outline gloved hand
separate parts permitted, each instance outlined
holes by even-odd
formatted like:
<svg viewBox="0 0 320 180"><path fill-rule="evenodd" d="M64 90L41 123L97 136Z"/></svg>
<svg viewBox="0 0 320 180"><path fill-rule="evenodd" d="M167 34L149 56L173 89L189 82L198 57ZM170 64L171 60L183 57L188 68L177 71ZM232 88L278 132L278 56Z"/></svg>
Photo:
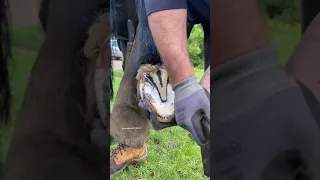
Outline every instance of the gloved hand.
<svg viewBox="0 0 320 180"><path fill-rule="evenodd" d="M198 145L203 145L209 141L210 127L210 98L209 94L197 81L195 75L182 81L176 84L173 88L175 95L175 116L177 124L191 132L192 135Z"/></svg>
<svg viewBox="0 0 320 180"><path fill-rule="evenodd" d="M151 123L154 129L158 131L159 130L169 127L177 125L177 124L175 120L170 123L163 123L158 121L157 119L158 115L156 111L153 110L151 113L146 109L142 101L139 101L138 106L140 110L140 114L144 117L150 120ZM204 116L202 120L202 124L204 132L206 138L209 139L210 133L210 121L207 120L205 116Z"/></svg>
<svg viewBox="0 0 320 180"><path fill-rule="evenodd" d="M153 111L149 113L144 106L143 102L139 102L138 107L139 105L140 112L144 117L149 119L154 129L158 130L173 126L178 125L188 130L196 141L198 145L202 145L208 142L210 137L210 98L209 94L206 89L201 86L197 81L195 75L178 83L172 88L175 92L175 120L171 123L162 123L157 120L157 112Z"/></svg>

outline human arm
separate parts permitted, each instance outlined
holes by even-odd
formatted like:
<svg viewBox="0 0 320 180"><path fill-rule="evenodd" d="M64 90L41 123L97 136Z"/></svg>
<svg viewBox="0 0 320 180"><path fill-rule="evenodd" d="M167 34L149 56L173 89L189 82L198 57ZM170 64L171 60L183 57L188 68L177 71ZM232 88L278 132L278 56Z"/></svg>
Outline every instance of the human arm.
<svg viewBox="0 0 320 180"><path fill-rule="evenodd" d="M187 9L186 11L187 4L185 0L174 1L170 1L166 0L162 1L154 0L156 1L148 0L150 1L145 1L146 5L146 9L148 17L149 26L159 53L162 59L163 63L167 70L169 74L171 84L173 85L181 81L194 75L188 52L187 35L186 23L187 19Z"/></svg>
<svg viewBox="0 0 320 180"><path fill-rule="evenodd" d="M210 121L210 103L209 98L204 89L197 81L193 71L188 52L187 37L187 27L186 23L187 19L186 1L176 1L182 3L180 6L174 6L176 2L171 4L165 4L169 7L157 6L159 2L162 5L166 3L158 1L153 1L145 1L148 18L149 26L159 53L161 57L163 64L168 72L170 81L173 87L175 94L174 109L175 107L175 120L178 125L190 131L197 143L200 145L206 142L207 140L204 134L201 123L204 115L206 120ZM151 114L151 122L152 120L152 112Z"/></svg>

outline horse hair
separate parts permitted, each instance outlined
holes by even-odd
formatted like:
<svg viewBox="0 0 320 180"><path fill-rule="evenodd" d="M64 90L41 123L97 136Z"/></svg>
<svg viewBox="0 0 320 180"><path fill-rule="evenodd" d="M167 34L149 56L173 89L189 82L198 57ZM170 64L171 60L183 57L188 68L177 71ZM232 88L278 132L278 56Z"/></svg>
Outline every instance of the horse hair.
<svg viewBox="0 0 320 180"><path fill-rule="evenodd" d="M135 70L137 70L141 64L156 64L161 63L161 59L154 42L151 31L148 24L148 20L146 14L144 1L142 0L135 0L136 14L137 12L138 18L138 26L136 26L136 30L135 47L139 47L138 63L136 63L137 66ZM114 2L117 0L111 0L110 9L110 17L111 37L117 37L119 29L119 24L117 17L121 14L126 14L117 11L117 4ZM125 1L124 1L124 3L129 3ZM124 4L120 4L124 6L126 5ZM123 23L125 22L120 22Z"/></svg>
<svg viewBox="0 0 320 180"><path fill-rule="evenodd" d="M116 37L118 31L117 18L117 13L115 3L116 0L110 0L110 36L112 37Z"/></svg>
<svg viewBox="0 0 320 180"><path fill-rule="evenodd" d="M138 17L138 23L135 27L136 29L135 44L132 50L132 54L130 56L130 60L126 58L126 61L135 61L132 64L133 72L137 73L142 64L151 64L153 65L161 63L161 59L156 47L151 31L149 27L144 1L145 0L135 0L135 12ZM127 23L125 22L119 22L118 16L125 13L117 11L118 6L124 6L129 2L124 0L121 5L115 3L116 0L111 0L110 9L110 20L111 18L110 25L111 37L117 37L118 35L120 23ZM134 75L133 77L132 86L136 88L136 80ZM120 25L123 27L123 24ZM128 19L131 17L127 17Z"/></svg>
<svg viewBox="0 0 320 180"><path fill-rule="evenodd" d="M1 0L0 9L0 19L1 23L0 32L0 37L1 41L0 46L0 122L8 123L10 121L11 97L11 91L9 79L9 72L8 68L9 64L9 59L12 58L11 53L11 47L9 29L9 5L8 0Z"/></svg>
<svg viewBox="0 0 320 180"><path fill-rule="evenodd" d="M137 28L137 34L139 30L141 35L142 36L138 36L139 39L134 40L137 41L142 42L144 43L138 43L140 47L139 62L138 66L142 65L143 64L157 64L161 63L161 59L156 47L151 31L149 27L148 21L146 13L145 4L143 0L136 0L136 7L139 19L139 24Z"/></svg>

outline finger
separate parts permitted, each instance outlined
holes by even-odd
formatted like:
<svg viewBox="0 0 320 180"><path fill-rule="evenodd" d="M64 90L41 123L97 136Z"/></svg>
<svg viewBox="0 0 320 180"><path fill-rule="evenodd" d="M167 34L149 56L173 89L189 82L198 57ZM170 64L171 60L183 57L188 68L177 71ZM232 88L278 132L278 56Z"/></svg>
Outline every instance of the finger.
<svg viewBox="0 0 320 180"><path fill-rule="evenodd" d="M205 115L208 121L210 121L210 103L209 103L203 107L203 112Z"/></svg>
<svg viewBox="0 0 320 180"><path fill-rule="evenodd" d="M196 111L191 118L191 120L192 126L199 140L198 144L201 145L206 142L206 136L205 138L202 122L203 114L201 109L200 109Z"/></svg>
<svg viewBox="0 0 320 180"><path fill-rule="evenodd" d="M204 141L199 138L197 133L195 129L193 127L189 127L184 129L190 130L189 131L191 134L193 138L199 146L202 146L204 143Z"/></svg>
<svg viewBox="0 0 320 180"><path fill-rule="evenodd" d="M202 127L204 132L205 138L206 136L206 141L208 141L209 143L210 139L210 123L207 118L208 117L204 116L203 117L201 121Z"/></svg>

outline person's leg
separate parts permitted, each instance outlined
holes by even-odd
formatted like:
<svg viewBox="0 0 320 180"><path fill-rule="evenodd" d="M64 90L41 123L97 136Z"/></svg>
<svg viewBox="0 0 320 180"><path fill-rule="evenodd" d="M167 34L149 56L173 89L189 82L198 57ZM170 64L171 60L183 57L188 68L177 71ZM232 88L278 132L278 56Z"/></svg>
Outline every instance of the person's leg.
<svg viewBox="0 0 320 180"><path fill-rule="evenodd" d="M318 14L311 23L307 29L304 33L300 42L293 53L291 57L289 62L286 67L288 74L292 76L308 87L315 95L320 102L320 59L319 61L320 53L319 49L320 43L320 14ZM302 25L306 27L306 23L308 24L305 19L307 15L304 16L303 21L304 21ZM309 17L308 20L313 19ZM304 9L305 12L308 9ZM302 13L307 14L307 12Z"/></svg>
<svg viewBox="0 0 320 180"><path fill-rule="evenodd" d="M134 58L141 56L140 50L133 47L130 56L124 55L126 61L123 78L121 80L119 90L114 104L113 109L110 120L110 133L113 138L119 143L117 148L113 151L110 157L110 175L114 175L119 172L127 166L133 163L139 163L145 160L148 156L147 147L146 141L150 130L150 126L148 120L144 118L138 113L134 107L136 107L136 100L134 95L136 94L135 89L133 86L134 82L134 77L135 67L139 62L139 60ZM139 30L137 33L135 47L138 47L139 42L141 42L141 35ZM137 56L133 56L137 54Z"/></svg>
<svg viewBox="0 0 320 180"><path fill-rule="evenodd" d="M211 43L213 48L211 54L214 58L211 58L212 64L211 62L212 67L210 68L214 68L219 65L231 60L236 57L245 53L266 45L268 44L268 38L266 24L262 19L262 17L258 8L258 0L246 0L236 3L232 0L216 0L211 2L213 9L211 12L211 23L210 23L212 30L211 39Z"/></svg>

